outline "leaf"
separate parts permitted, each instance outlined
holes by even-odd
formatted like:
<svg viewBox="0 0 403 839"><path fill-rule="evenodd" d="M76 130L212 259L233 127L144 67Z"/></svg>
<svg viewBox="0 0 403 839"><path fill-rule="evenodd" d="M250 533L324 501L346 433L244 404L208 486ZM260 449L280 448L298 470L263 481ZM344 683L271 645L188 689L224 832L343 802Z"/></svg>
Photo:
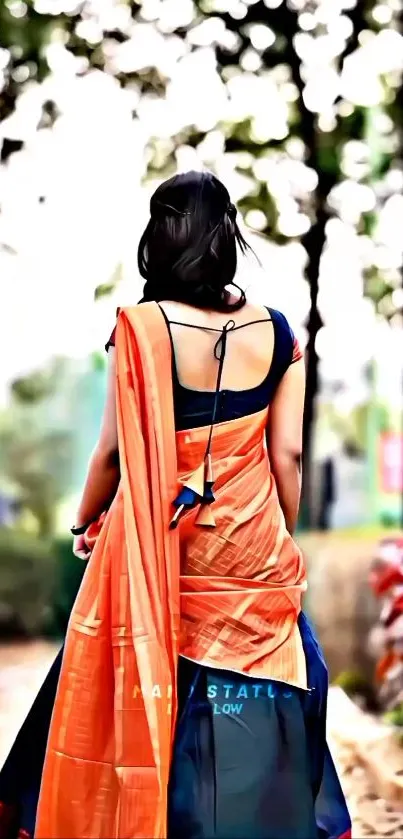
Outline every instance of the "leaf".
<svg viewBox="0 0 403 839"><path fill-rule="evenodd" d="M106 283L100 285L95 289L94 296L95 301L108 296L112 294L115 289L115 284L112 282Z"/></svg>
<svg viewBox="0 0 403 839"><path fill-rule="evenodd" d="M49 396L53 390L53 384L48 375L41 372L36 372L31 375L14 380L11 385L11 390L13 395L19 402L23 403L32 404L43 400Z"/></svg>

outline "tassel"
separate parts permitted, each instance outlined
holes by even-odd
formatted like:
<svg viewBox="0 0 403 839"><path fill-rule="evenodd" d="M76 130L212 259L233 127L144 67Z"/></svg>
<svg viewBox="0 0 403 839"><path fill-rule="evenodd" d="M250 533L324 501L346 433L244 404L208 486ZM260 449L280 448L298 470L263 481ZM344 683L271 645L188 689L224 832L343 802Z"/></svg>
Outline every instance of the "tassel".
<svg viewBox="0 0 403 839"><path fill-rule="evenodd" d="M184 487L185 487L191 490L202 499L204 493L205 473L205 462L203 461L200 465L189 477L184 483Z"/></svg>
<svg viewBox="0 0 403 839"><path fill-rule="evenodd" d="M196 524L203 527L215 527L216 524L210 505L206 504L201 505L201 506L195 521Z"/></svg>
<svg viewBox="0 0 403 839"><path fill-rule="evenodd" d="M212 466L211 456L210 452L207 456L206 467L206 477L204 487L203 500L204 504L211 504L215 501L215 497L213 491L214 480Z"/></svg>
<svg viewBox="0 0 403 839"><path fill-rule="evenodd" d="M210 453L209 452L207 456L206 473L206 481L207 483L211 483L212 486L214 482L214 481L212 465L212 457Z"/></svg>
<svg viewBox="0 0 403 839"><path fill-rule="evenodd" d="M196 493L191 489L186 486L185 485L180 491L173 503L175 507L185 506L190 508L196 504L200 502L200 495Z"/></svg>
<svg viewBox="0 0 403 839"><path fill-rule="evenodd" d="M205 484L204 480L205 468L204 460L200 465L188 478L173 503L177 509L170 523L169 528L174 529L178 526L180 518L184 511L192 508L201 501L203 497Z"/></svg>
<svg viewBox="0 0 403 839"><path fill-rule="evenodd" d="M215 500L215 497L212 490L212 485L207 485L207 482L206 485L204 495L202 501L203 504L208 505L212 504Z"/></svg>
<svg viewBox="0 0 403 839"><path fill-rule="evenodd" d="M183 505L179 506L170 522L169 527L170 530L176 529L177 525L178 527L180 517L183 512L185 508L185 504L181 504Z"/></svg>
<svg viewBox="0 0 403 839"><path fill-rule="evenodd" d="M178 525L181 517L186 510L190 510L198 504L202 504L196 518L195 523L201 526L208 527L216 527L215 520L212 512L210 506L215 500L213 489L214 479L213 474L211 454L209 452L205 459L189 477L184 484L173 503L177 509L170 523L169 528L174 530Z"/></svg>
<svg viewBox="0 0 403 839"><path fill-rule="evenodd" d="M215 527L216 525L213 513L210 505L215 501L215 497L213 491L214 478L213 474L211 453L209 452L206 459L205 468L205 478L203 496L201 506L194 523L202 527Z"/></svg>

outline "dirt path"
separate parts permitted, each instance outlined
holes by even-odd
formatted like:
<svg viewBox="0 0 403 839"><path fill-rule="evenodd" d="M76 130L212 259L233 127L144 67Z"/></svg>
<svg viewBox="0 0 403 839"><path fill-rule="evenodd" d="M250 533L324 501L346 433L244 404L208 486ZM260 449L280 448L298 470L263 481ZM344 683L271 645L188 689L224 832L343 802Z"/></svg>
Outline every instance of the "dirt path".
<svg viewBox="0 0 403 839"><path fill-rule="evenodd" d="M45 642L34 642L30 644L12 644L0 647L0 765L1 765L28 710L58 650L58 645ZM329 740L331 749L340 774L341 781L348 800L353 823L353 839L366 839L370 837L387 837L391 839L403 839L403 814L398 812L377 796L364 769L358 765L351 749L343 747L337 739L337 703L330 702L329 713Z"/></svg>
<svg viewBox="0 0 403 839"><path fill-rule="evenodd" d="M350 812L353 823L353 839L361 839L385 837L389 839L403 839L403 812L398 812L385 801L377 796L364 769L352 760L351 750L338 747L332 749L338 766L343 787L348 800Z"/></svg>
<svg viewBox="0 0 403 839"><path fill-rule="evenodd" d="M357 709L338 688L330 688L328 711L328 740L339 774L342 786L346 796L353 825L352 839L361 839L387 837L394 839L403 839L403 812L399 811L378 795L368 773L358 761L356 749L350 744L358 739L362 743L373 743L377 741L380 723L368 715L360 715L360 724L355 718ZM383 753L389 755L390 751L388 746L384 746ZM355 713L350 717L350 707Z"/></svg>

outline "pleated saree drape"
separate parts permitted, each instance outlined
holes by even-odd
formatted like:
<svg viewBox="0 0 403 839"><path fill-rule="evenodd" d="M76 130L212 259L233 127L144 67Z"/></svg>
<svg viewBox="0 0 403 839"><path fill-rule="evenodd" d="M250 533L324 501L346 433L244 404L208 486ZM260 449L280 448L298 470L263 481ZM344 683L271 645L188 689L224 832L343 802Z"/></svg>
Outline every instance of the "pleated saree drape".
<svg viewBox="0 0 403 839"><path fill-rule="evenodd" d="M36 828L36 839L164 839L167 834L167 793L177 707L177 666L179 653L203 664L279 680L306 689L306 663L298 626L302 595L306 586L304 564L300 552L286 530L264 442L268 411L215 425L211 451L215 475L214 528L197 526L198 509L188 511L177 530L169 530L177 490L202 463L210 428L175 433L170 340L161 310L152 303L120 311L116 336L117 396L121 486L99 534L71 617L45 761Z"/></svg>

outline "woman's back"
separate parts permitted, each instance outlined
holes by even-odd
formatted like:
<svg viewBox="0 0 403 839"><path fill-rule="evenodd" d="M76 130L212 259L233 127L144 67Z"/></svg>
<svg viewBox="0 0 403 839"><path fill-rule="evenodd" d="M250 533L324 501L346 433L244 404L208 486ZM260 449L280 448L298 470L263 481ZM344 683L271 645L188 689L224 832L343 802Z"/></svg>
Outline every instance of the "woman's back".
<svg viewBox="0 0 403 839"><path fill-rule="evenodd" d="M172 352L172 373L176 429L181 430L221 422L229 421L264 409L273 399L278 386L289 365L302 357L298 344L284 316L276 310L255 306L248 303L230 318L224 313L206 311L164 300L160 305L170 337Z"/></svg>
<svg viewBox="0 0 403 839"><path fill-rule="evenodd" d="M230 318L227 313L208 311L171 301L163 301L158 304L165 321L171 344L172 358L172 381L176 430L183 430L232 420L264 409L272 402L279 384L290 365L303 358L298 343L285 317L279 311L246 303L244 307ZM115 344L115 329L107 344L107 348Z"/></svg>
<svg viewBox="0 0 403 839"><path fill-rule="evenodd" d="M172 301L164 301L160 304L168 320L174 348L177 377L182 387L197 391L215 391L217 376L217 360L213 350L224 326L229 323L235 327L229 334L220 388L224 390L242 391L255 388L263 382L269 371L272 361L274 346L274 333L273 324L268 310L248 303L240 310L229 315L221 312L207 311Z"/></svg>

